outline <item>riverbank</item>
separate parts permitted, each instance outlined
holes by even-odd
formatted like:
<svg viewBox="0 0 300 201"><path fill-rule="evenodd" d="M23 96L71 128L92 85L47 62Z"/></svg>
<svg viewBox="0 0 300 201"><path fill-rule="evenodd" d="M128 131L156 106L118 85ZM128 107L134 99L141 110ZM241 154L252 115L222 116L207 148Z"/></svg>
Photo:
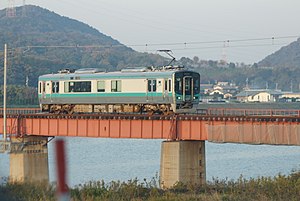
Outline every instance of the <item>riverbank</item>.
<svg viewBox="0 0 300 201"><path fill-rule="evenodd" d="M215 179L203 186L184 185L180 183L170 189L164 190L158 187L158 181L154 178L150 181L142 180L144 181L132 180L125 182L114 181L107 183L100 181L89 182L85 184L76 186L70 189L70 193L71 199L75 201L110 200L118 201L119 200L148 200L152 201L167 200L197 200L201 201L234 200L234 201L251 200L261 201L272 200L284 201L286 200L295 201L300 199L300 171L293 172L288 175L278 175L274 177L260 177L256 179L245 179L241 176L238 180L221 180ZM27 200L31 201L42 200L56 200L56 187L52 185L38 184L40 185L26 184L5 184L0 187L0 197L2 201L15 200Z"/></svg>

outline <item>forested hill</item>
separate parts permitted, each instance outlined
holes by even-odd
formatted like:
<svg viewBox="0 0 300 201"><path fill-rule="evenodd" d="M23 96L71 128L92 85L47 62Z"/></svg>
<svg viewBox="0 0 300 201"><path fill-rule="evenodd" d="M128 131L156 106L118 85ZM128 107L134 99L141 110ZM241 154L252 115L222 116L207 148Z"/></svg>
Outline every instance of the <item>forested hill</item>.
<svg viewBox="0 0 300 201"><path fill-rule="evenodd" d="M40 7L27 5L25 15L22 14L22 7L17 8L16 17L6 17L6 10L0 10L0 41L2 45L0 47L0 62L3 63L3 44L7 42L9 49L8 62L8 83L24 85L27 76L29 79L29 86L36 86L38 76L42 74L54 72L60 69L67 68L81 68L100 67L108 70L112 70L129 66L141 66L162 65L166 63L165 58L158 55L142 53L137 52L123 45L116 40L104 34L88 25L73 19L61 16L55 13ZM42 46L38 48L36 47L27 48L29 46ZM83 46L90 46L93 45L98 47L80 47ZM0 81L2 84L2 76L0 76ZM53 47L55 46L66 46L64 47Z"/></svg>
<svg viewBox="0 0 300 201"><path fill-rule="evenodd" d="M263 67L273 67L292 68L300 68L300 37L297 41L293 42L290 44L281 48L281 49L272 54L268 56L257 64L260 66Z"/></svg>

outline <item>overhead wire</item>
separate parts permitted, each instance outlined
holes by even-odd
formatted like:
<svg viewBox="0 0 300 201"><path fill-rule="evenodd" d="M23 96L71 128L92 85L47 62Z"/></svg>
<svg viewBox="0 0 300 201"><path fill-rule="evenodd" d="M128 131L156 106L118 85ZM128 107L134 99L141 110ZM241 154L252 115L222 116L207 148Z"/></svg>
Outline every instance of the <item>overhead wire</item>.
<svg viewBox="0 0 300 201"><path fill-rule="evenodd" d="M156 43L134 44L120 44L102 45L98 44L82 45L30 45L21 47L17 47L14 49L35 48L102 48L123 47L141 47L145 46L149 47L154 46L178 46L182 45L186 47L182 48L177 48L177 50L182 49L198 49L223 48L224 46L224 42L228 43L227 44L226 48L243 47L263 46L278 45L283 45L286 43L278 43L274 44L272 41L274 40L283 39L299 38L300 36L296 35L290 35L292 36L267 37L257 38L237 39L233 39L205 41L199 41L183 42L161 43ZM267 40L271 41L273 43L255 44L231 45L230 43L252 42L255 41L267 41ZM187 45L199 45L201 44L220 44L220 46L215 46L195 47L187 47Z"/></svg>

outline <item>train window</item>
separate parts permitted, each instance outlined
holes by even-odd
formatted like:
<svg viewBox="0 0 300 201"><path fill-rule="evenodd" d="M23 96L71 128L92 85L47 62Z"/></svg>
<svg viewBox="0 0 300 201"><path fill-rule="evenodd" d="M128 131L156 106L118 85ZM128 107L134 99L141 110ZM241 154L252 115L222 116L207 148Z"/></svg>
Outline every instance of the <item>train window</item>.
<svg viewBox="0 0 300 201"><path fill-rule="evenodd" d="M97 84L97 92L105 92L105 81L98 81Z"/></svg>
<svg viewBox="0 0 300 201"><path fill-rule="evenodd" d="M165 85L164 83L165 87L166 88L164 88L166 92L168 89L168 82L169 81L165 80Z"/></svg>
<svg viewBox="0 0 300 201"><path fill-rule="evenodd" d="M46 91L46 86L45 82L43 82L43 86L42 89L43 87L42 92L44 92Z"/></svg>
<svg viewBox="0 0 300 201"><path fill-rule="evenodd" d="M65 93L70 92L69 89L69 82L64 82L64 91Z"/></svg>
<svg viewBox="0 0 300 201"><path fill-rule="evenodd" d="M149 80L148 81L148 92L156 92L156 86L157 88L156 84L156 80L155 79L151 79Z"/></svg>
<svg viewBox="0 0 300 201"><path fill-rule="evenodd" d="M39 85L39 93L43 92L42 91L42 82L40 82Z"/></svg>
<svg viewBox="0 0 300 201"><path fill-rule="evenodd" d="M183 93L183 82L182 84L183 80L184 74L183 72L179 72L175 73L175 81L174 85L175 83L174 89L175 87L175 93L178 94L182 95Z"/></svg>
<svg viewBox="0 0 300 201"><path fill-rule="evenodd" d="M185 90L185 94L187 95L191 95L191 82L192 78L190 77L184 77L184 83L185 87L184 85Z"/></svg>
<svg viewBox="0 0 300 201"><path fill-rule="evenodd" d="M175 92L178 94L182 94L182 79L180 78L176 78L175 87Z"/></svg>
<svg viewBox="0 0 300 201"><path fill-rule="evenodd" d="M89 81L84 81L80 82L74 82L74 92L91 92L91 82Z"/></svg>
<svg viewBox="0 0 300 201"><path fill-rule="evenodd" d="M91 92L91 81L82 81L80 82L65 82L65 92Z"/></svg>
<svg viewBox="0 0 300 201"><path fill-rule="evenodd" d="M169 92L173 91L172 90L172 84L170 83L172 83L170 79L169 80Z"/></svg>
<svg viewBox="0 0 300 201"><path fill-rule="evenodd" d="M199 74L194 74L193 79L194 94L199 94L200 92L200 78Z"/></svg>
<svg viewBox="0 0 300 201"><path fill-rule="evenodd" d="M68 87L67 93L68 92L74 92L74 82L69 82Z"/></svg>
<svg viewBox="0 0 300 201"><path fill-rule="evenodd" d="M59 93L59 82L52 82L52 93Z"/></svg>
<svg viewBox="0 0 300 201"><path fill-rule="evenodd" d="M111 83L111 92L121 92L121 80L112 80Z"/></svg>

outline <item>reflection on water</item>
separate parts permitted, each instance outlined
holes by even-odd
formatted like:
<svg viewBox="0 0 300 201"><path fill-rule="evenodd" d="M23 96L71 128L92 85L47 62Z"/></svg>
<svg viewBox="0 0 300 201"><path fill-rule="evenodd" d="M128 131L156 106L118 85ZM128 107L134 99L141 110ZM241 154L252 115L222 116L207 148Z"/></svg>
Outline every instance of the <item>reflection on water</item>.
<svg viewBox="0 0 300 201"><path fill-rule="evenodd" d="M138 178L140 180L146 179L149 180L154 177L159 173L161 140L114 139L88 138L65 138L67 147L68 179L71 186L93 180L99 180L103 179L107 182L114 180L126 181L130 179ZM217 144L206 142L206 158L207 180L212 180L213 177L223 178L236 179L242 174L246 178L262 176L274 176L280 173L287 174L296 169L300 170L300 147L292 146L249 145L235 144ZM55 182L54 147L54 141L49 143L49 158L50 180ZM0 177L8 176L9 172L9 162L7 154L0 154Z"/></svg>

